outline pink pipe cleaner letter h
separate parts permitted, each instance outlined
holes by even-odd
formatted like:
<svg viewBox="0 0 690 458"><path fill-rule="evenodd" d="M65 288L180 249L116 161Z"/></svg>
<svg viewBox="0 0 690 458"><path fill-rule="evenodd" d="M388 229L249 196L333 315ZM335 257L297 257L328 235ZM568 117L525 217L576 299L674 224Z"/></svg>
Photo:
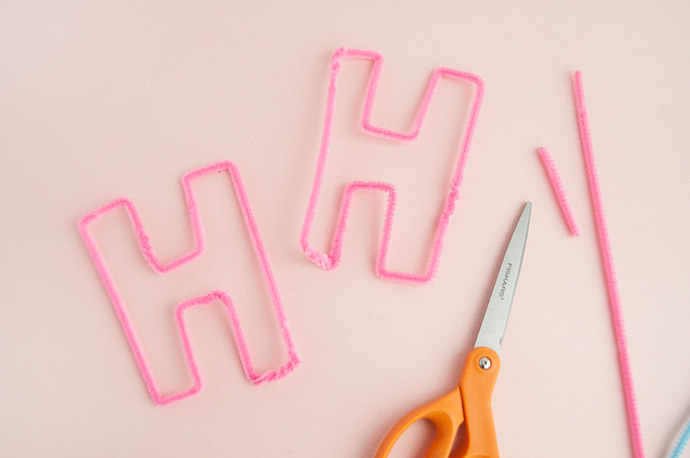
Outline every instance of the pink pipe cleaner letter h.
<svg viewBox="0 0 690 458"><path fill-rule="evenodd" d="M373 126L370 121L383 57L375 52L341 48L332 57L325 118L314 180L300 239L302 249L309 259L321 267L329 270L334 268L340 263L346 222L353 194L356 190L371 190L385 192L388 196L382 236L375 268L378 276L385 279L413 283L426 283L433 277L438 265L444 237L450 218L454 211L465 164L483 95L484 85L481 79L475 75L446 68L435 69L430 79L415 118L412 129L408 134ZM468 82L475 87L468 120L461 143L459 156L454 165L450 187L437 216L433 244L425 274L392 271L385 266L390 241L393 216L396 204L396 188L388 182L378 181L350 181L343 191L336 223L328 253L320 251L313 247L309 240L324 182L331 188L326 190L333 193L334 179L325 179L327 158L331 143L335 113L336 85L342 62L347 59L370 60L372 64L361 121L361 126L366 134L399 142L410 142L418 138L430 104L439 81L444 78ZM358 163L372 169L368 156ZM363 154L358 152L347 156L354 163L357 156ZM430 183L413 182L413 186ZM374 173L382 173L386 170L379 170Z"/></svg>
<svg viewBox="0 0 690 458"><path fill-rule="evenodd" d="M161 263L155 253L141 219L133 203L128 199L123 198L115 200L85 215L79 222L79 229L110 298L150 395L156 404L163 405L191 396L201 389L202 381L192 349L184 317L185 311L196 306L209 304L218 301L222 303L227 316L245 375L251 383L260 384L279 379L291 372L300 362L293 342L275 280L270 268L238 169L232 162L220 162L190 172L183 176L182 185L195 242L192 250L166 263ZM245 225L272 304L272 311L275 315L287 355L287 361L278 369L258 373L254 368L239 318L229 294L216 289L204 295L180 302L175 308L175 320L183 346L184 353L194 384L187 389L173 394L162 394L159 388L121 293L89 228L90 224L108 212L121 208L126 211L138 239L140 250L150 267L159 274L165 274L201 257L206 245L199 210L192 185L195 179L225 171L229 177L242 212ZM223 267L213 264L210 268L219 269Z"/></svg>

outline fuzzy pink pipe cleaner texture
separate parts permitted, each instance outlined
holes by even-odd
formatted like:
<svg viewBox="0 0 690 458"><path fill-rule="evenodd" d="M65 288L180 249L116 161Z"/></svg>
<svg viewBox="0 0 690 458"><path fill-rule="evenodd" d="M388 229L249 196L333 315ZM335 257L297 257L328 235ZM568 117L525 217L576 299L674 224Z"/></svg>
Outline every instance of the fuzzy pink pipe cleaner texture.
<svg viewBox="0 0 690 458"><path fill-rule="evenodd" d="M573 213L572 208L567 197L563 183L554 161L547 148L543 147L537 150L548 177L562 214L572 235L576 237L580 235L580 230Z"/></svg>
<svg viewBox="0 0 690 458"><path fill-rule="evenodd" d="M483 96L484 84L480 78L472 74L445 68L436 69L432 74L416 116L412 130L408 134L372 126L370 120L383 59L377 52L342 48L334 53L332 57L325 119L313 185L300 238L301 247L308 258L322 268L330 270L336 267L341 259L344 234L352 196L355 190L374 190L386 192L388 197L382 238L375 268L378 276L384 279L412 283L426 283L432 279L437 269L443 245L444 236L451 216L454 212L465 165ZM309 239L321 189L329 149L334 118L337 79L342 61L351 58L369 60L373 62L361 123L363 130L372 135L399 141L412 141L418 138L421 129L435 90L441 78L447 78L470 82L476 87L470 113L459 156L451 182L449 193L439 217L429 263L425 274L419 274L391 271L386 268L386 262L396 201L396 192L394 186L388 183L355 181L348 184L344 191L336 227L328 253L317 250L310 244Z"/></svg>
<svg viewBox="0 0 690 458"><path fill-rule="evenodd" d="M619 292L614 267L612 253L594 158L591 138L582 82L581 73L576 71L573 78L576 109L581 143L596 227L612 319L616 344L629 430L634 458L644 458L644 452L636 400L625 332Z"/></svg>
<svg viewBox="0 0 690 458"><path fill-rule="evenodd" d="M117 199L85 215L78 223L78 228L110 298L150 395L156 404L163 405L186 398L200 391L202 387L202 381L189 338L184 319L184 312L189 308L218 301L222 303L227 314L245 376L251 383L260 384L282 378L296 368L300 361L295 347L279 292L264 249L239 172L234 163L224 161L194 170L184 175L182 179L182 186L192 227L195 246L191 251L163 265L157 258L134 204L126 198ZM138 239L144 257L155 272L163 274L191 262L203 253L205 246L204 236L197 203L192 186L192 181L207 175L224 171L228 172L237 195L247 229L264 278L287 352L288 360L283 366L275 370L259 373L255 371L236 311L230 296L222 291L213 291L206 295L181 302L175 307L175 318L183 345L185 355L193 380L193 386L182 392L165 395L158 389L153 373L114 279L88 227L91 222L108 212L122 207L126 210Z"/></svg>

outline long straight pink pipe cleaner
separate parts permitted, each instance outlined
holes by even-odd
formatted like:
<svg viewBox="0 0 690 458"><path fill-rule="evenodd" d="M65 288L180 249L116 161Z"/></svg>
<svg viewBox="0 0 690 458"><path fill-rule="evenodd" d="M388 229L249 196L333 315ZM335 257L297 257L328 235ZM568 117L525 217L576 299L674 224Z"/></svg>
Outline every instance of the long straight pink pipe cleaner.
<svg viewBox="0 0 690 458"><path fill-rule="evenodd" d="M386 192L388 196L382 239L376 263L376 272L379 277L390 280L413 283L426 283L432 279L437 269L443 245L444 236L451 216L454 212L467 156L483 96L484 82L477 76L472 74L445 68L439 68L433 72L420 106L411 133L402 133L370 125L370 120L383 59L380 54L370 51L342 48L334 53L332 57L325 119L315 175L300 239L302 249L309 259L321 267L329 270L335 268L341 260L342 248L348 213L354 191L366 189ZM336 94L336 83L342 61L351 58L371 60L373 65L361 121L363 130L372 135L399 141L412 141L418 137L435 90L441 78L448 78L470 82L476 86L475 94L458 161L456 165L448 195L438 221L435 237L427 270L424 274L418 274L391 271L386 268L386 262L396 201L396 192L394 186L388 183L355 181L348 184L344 192L336 227L328 253L317 250L310 244L309 239L322 185L333 125Z"/></svg>
<svg viewBox="0 0 690 458"><path fill-rule="evenodd" d="M238 169L232 162L224 161L194 170L182 176L182 185L192 227L195 246L191 251L165 264L158 260L134 204L127 198L117 199L87 214L79 221L78 228L110 298L150 395L156 404L163 405L186 398L200 391L202 387L202 380L194 355L183 316L184 312L193 306L209 304L217 300L221 302L226 310L245 376L251 383L260 384L282 378L296 368L300 361L290 331L282 302L251 209ZM222 171L228 171L234 187L255 253L258 259L287 352L288 361L278 369L259 373L255 371L237 313L229 295L222 291L213 291L206 295L181 302L175 307L175 318L183 345L185 355L193 380L193 386L184 391L167 395L162 394L157 385L151 368L112 275L88 227L91 222L106 213L121 207L126 210L139 241L143 256L155 272L163 274L188 263L199 257L205 249L205 243L198 206L191 183L195 179Z"/></svg>
<svg viewBox="0 0 690 458"><path fill-rule="evenodd" d="M547 148L542 147L537 150L548 177L562 214L572 235L576 237L580 235L580 230L573 213L572 208L567 197L564 186L555 164Z"/></svg>
<svg viewBox="0 0 690 458"><path fill-rule="evenodd" d="M622 382L629 432L632 444L634 458L644 458L644 452L636 400L624 326L619 293L613 262L612 252L605 217L595 163L580 71L576 71L574 75L574 89L579 130L582 149L594 214L600 251L604 272L613 325Z"/></svg>

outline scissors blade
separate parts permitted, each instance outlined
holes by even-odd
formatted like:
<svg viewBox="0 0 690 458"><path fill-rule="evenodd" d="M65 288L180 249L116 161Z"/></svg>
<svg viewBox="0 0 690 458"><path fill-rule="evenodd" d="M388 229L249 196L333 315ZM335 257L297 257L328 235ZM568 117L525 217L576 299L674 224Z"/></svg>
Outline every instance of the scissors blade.
<svg viewBox="0 0 690 458"><path fill-rule="evenodd" d="M531 212L531 202L528 202L525 206L513 233L500 268L474 347L489 347L500 355L501 344L503 339L524 254Z"/></svg>

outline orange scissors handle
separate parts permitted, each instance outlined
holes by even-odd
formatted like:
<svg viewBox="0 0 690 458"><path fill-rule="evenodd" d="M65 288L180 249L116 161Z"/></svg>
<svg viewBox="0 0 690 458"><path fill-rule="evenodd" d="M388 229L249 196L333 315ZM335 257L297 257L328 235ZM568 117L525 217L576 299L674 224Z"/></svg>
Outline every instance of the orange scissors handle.
<svg viewBox="0 0 690 458"><path fill-rule="evenodd" d="M500 367L500 358L495 351L487 347L478 347L471 351L466 359L458 387L447 394L415 409L402 418L388 433L383 440L375 456L377 458L386 458L399 438L412 424L421 419L429 419L436 426L436 436L424 458L449 458L459 429L465 423L466 432L463 442L452 455L455 458L499 458L491 404L493 390Z"/></svg>

